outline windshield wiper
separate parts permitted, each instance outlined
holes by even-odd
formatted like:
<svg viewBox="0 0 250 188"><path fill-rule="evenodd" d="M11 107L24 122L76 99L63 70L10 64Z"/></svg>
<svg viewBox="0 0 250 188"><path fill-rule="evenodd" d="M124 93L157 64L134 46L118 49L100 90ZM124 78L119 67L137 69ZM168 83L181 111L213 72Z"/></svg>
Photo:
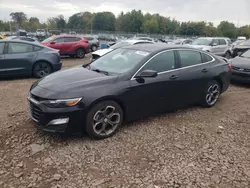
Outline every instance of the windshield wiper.
<svg viewBox="0 0 250 188"><path fill-rule="evenodd" d="M96 72L106 74L104 75L108 75L110 74L106 71L105 71L98 69L89 69Z"/></svg>

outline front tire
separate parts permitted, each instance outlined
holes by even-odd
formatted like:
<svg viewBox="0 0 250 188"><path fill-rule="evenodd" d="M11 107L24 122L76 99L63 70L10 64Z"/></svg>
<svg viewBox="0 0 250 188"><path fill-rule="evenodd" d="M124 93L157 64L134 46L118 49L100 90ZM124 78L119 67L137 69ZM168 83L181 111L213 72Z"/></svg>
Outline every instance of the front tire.
<svg viewBox="0 0 250 188"><path fill-rule="evenodd" d="M34 65L33 70L33 76L35 76L37 78L41 78L46 76L52 73L52 69L49 63L45 62L38 62Z"/></svg>
<svg viewBox="0 0 250 188"><path fill-rule="evenodd" d="M103 101L93 106L89 111L87 115L86 124L86 131L90 137L94 138L95 139L104 139L110 137L115 134L123 122L123 111L120 106L119 104L118 104L114 101Z"/></svg>
<svg viewBox="0 0 250 188"><path fill-rule="evenodd" d="M208 108L214 106L218 100L219 97L221 93L221 87L219 83L215 80L214 80L210 82L209 82L206 88L206 89L203 94L201 103L202 105L203 106Z"/></svg>
<svg viewBox="0 0 250 188"><path fill-rule="evenodd" d="M227 51L224 56L226 59L231 59L232 56L231 56L230 52Z"/></svg>
<svg viewBox="0 0 250 188"><path fill-rule="evenodd" d="M76 53L76 57L80 58L80 59L85 57L85 53L84 49L80 48L78 49L77 49Z"/></svg>

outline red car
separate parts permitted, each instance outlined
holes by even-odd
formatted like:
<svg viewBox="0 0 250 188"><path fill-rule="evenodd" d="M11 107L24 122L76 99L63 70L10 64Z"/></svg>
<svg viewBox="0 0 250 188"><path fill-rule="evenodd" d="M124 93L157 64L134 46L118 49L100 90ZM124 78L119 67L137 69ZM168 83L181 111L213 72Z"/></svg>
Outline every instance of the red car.
<svg viewBox="0 0 250 188"><path fill-rule="evenodd" d="M88 41L85 37L81 36L73 35L60 35L58 36L53 36L48 38L41 42L44 45L52 48L57 49L60 51L60 55L68 55L71 57L85 58L85 54L89 53L89 46Z"/></svg>

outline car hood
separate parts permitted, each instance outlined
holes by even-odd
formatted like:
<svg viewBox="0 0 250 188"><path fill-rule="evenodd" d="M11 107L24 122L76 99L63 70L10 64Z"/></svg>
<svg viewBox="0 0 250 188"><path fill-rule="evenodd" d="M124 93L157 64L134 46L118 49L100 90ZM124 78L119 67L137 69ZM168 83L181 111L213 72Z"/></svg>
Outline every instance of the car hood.
<svg viewBox="0 0 250 188"><path fill-rule="evenodd" d="M250 59L246 58L245 58L238 56L231 60L232 66L234 66L240 68L246 69L250 69Z"/></svg>
<svg viewBox="0 0 250 188"><path fill-rule="evenodd" d="M106 84L111 84L115 82L118 76L109 76L89 70L82 67L78 66L69 69L60 71L47 76L44 78L38 81L32 86L31 93L42 98L57 99L69 98L80 97L84 96L84 92L85 92L91 88L100 86L104 88Z"/></svg>
<svg viewBox="0 0 250 188"><path fill-rule="evenodd" d="M248 45L238 45L234 46L234 49L237 49L235 48L240 49L250 49L250 46Z"/></svg>
<svg viewBox="0 0 250 188"><path fill-rule="evenodd" d="M109 48L107 49L101 49L94 52L92 54L100 56L102 56L109 52L113 50L114 49Z"/></svg>

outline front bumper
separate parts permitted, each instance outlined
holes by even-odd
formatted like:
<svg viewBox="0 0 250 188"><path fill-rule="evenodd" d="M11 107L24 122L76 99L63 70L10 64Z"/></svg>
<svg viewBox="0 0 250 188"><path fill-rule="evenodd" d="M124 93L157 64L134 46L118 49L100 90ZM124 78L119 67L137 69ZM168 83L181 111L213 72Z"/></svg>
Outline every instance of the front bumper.
<svg viewBox="0 0 250 188"><path fill-rule="evenodd" d="M238 71L233 71L232 74L231 79L232 81L236 81L238 82L250 84L250 73L246 73Z"/></svg>
<svg viewBox="0 0 250 188"><path fill-rule="evenodd" d="M56 71L61 70L62 66L62 63L60 61L59 63L53 64L53 71Z"/></svg>
<svg viewBox="0 0 250 188"><path fill-rule="evenodd" d="M35 122L37 128L46 132L74 134L80 134L84 131L83 130L85 120L84 116L85 118L84 110L80 109L76 106L67 108L50 108L41 103L33 98L29 97L28 99L30 108L29 111L29 115L31 119Z"/></svg>

